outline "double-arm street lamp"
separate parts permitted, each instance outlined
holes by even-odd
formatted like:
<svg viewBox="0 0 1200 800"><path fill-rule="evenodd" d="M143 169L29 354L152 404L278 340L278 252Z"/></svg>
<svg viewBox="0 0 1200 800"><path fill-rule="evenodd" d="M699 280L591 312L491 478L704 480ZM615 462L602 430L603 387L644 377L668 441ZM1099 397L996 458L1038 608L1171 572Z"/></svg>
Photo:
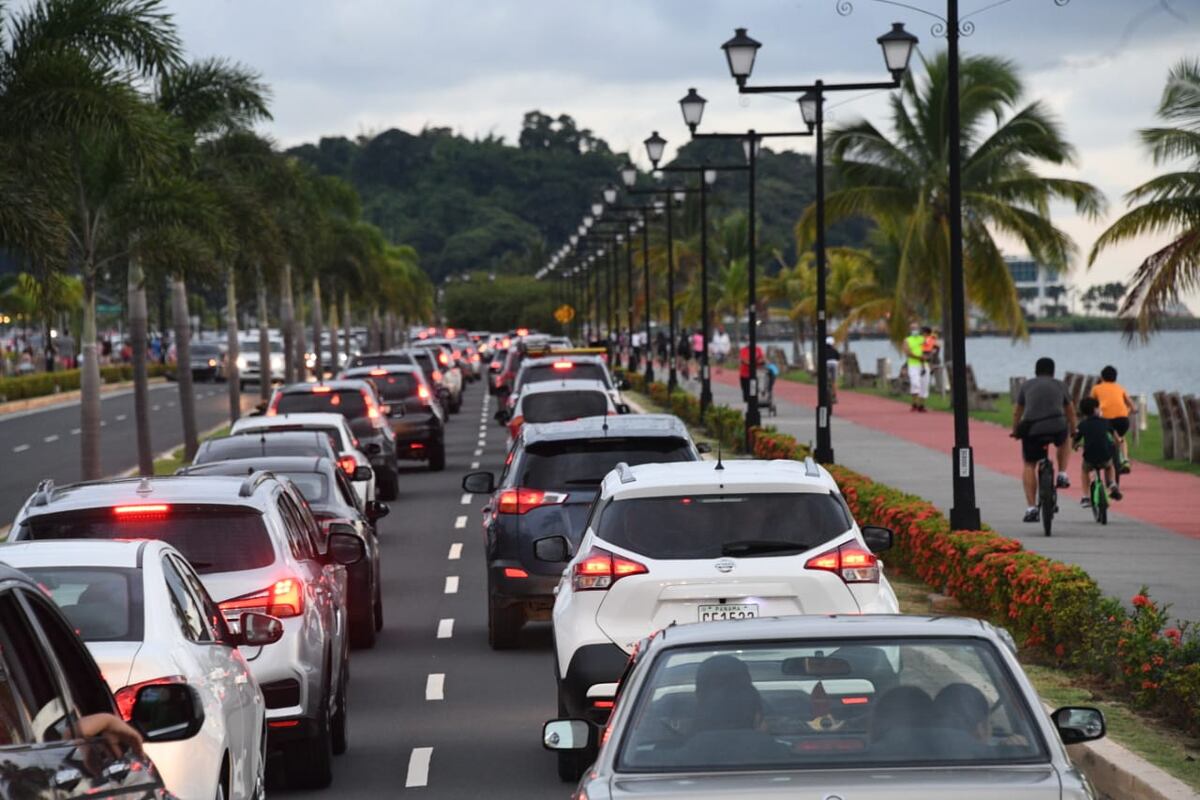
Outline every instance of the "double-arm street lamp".
<svg viewBox="0 0 1200 800"><path fill-rule="evenodd" d="M885 82L859 82L828 84L820 80L804 85L766 86L748 86L746 82L752 71L760 43L749 37L745 28L737 28L733 37L723 45L731 75L736 80L740 93L800 93L799 106L804 120L816 137L815 167L816 173L816 231L815 242L817 293L816 365L818 390L815 460L824 463L833 463L834 455L831 441L829 376L826 368L827 310L827 261L825 235L825 182L823 134L825 94L832 92L861 91L899 88L918 38L906 32L902 23L894 23L892 29L876 39L883 51L886 66L893 80Z"/></svg>

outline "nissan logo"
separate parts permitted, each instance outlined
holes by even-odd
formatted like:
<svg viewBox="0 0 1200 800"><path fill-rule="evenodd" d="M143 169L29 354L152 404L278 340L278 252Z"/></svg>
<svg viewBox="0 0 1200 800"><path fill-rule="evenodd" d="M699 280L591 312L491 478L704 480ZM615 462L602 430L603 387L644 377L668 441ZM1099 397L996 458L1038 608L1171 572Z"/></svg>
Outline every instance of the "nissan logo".
<svg viewBox="0 0 1200 800"><path fill-rule="evenodd" d="M717 561L714 565L717 570L723 573L728 573L732 571L735 566L735 561L728 559L722 559Z"/></svg>

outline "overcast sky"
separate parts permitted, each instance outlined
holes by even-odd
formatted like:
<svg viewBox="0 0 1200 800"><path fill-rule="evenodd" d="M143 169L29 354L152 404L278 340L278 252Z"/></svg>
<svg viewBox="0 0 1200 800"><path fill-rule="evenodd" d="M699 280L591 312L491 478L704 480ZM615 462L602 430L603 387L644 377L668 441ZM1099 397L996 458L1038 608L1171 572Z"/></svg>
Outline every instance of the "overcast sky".
<svg viewBox="0 0 1200 800"><path fill-rule="evenodd" d="M886 79L875 38L897 20L921 38L920 50L929 55L942 48L924 14L870 0L853 0L853 13L840 17L834 0L323 0L168 0L191 56L226 56L259 69L272 87L274 122L265 128L285 147L331 135L357 136L396 127L415 132L426 126L447 126L470 137L494 133L514 142L525 110L567 113L618 149L645 160L641 141L655 128L674 145L687 139L676 101L693 85L710 101L703 126L707 130L788 129L801 124L795 104L786 97L737 95L718 46L740 25L762 43L753 79L763 83ZM1136 129L1150 125L1169 67L1183 57L1200 58L1200 0L1073 0L1061 8L1052 0L1010 0L972 17L976 32L961 42L963 51L1011 57L1022 68L1029 99L1044 99L1058 114L1078 152L1078 166L1061 172L1095 183L1109 198L1109 216L1097 223L1078 217L1069 209L1055 209L1055 219L1086 253L1105 224L1125 207L1121 195L1156 172L1137 144ZM1126 279L1143 257L1166 240L1146 239L1105 253L1089 272L1078 257L1071 280L1080 285ZM884 93L831 97L831 125L864 116L886 127ZM963 17L993 4L996 0L960 0ZM945 10L941 0L910 0L928 11ZM810 141L796 139L796 150L811 150ZM1187 302L1200 310L1200 296Z"/></svg>

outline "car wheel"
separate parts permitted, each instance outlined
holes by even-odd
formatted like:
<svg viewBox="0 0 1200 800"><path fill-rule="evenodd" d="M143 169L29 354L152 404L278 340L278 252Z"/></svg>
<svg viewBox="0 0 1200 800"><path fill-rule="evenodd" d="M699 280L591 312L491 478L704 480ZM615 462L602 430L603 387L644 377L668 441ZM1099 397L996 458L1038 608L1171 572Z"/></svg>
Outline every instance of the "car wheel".
<svg viewBox="0 0 1200 800"><path fill-rule="evenodd" d="M577 783L585 772L595 759L595 754L591 749L580 751L559 751L557 755L557 767L560 780L566 783ZM558 718L567 718L569 713L563 699L563 689L560 683L558 690Z"/></svg>
<svg viewBox="0 0 1200 800"><path fill-rule="evenodd" d="M376 622L376 604L372 602L365 611L361 612L350 624L350 645L356 649L372 649L376 643L376 633L379 628Z"/></svg>
<svg viewBox="0 0 1200 800"><path fill-rule="evenodd" d="M443 440L439 440L431 446L430 451L428 465L430 471L437 472L444 470L445 466L445 444Z"/></svg>
<svg viewBox="0 0 1200 800"><path fill-rule="evenodd" d="M321 707L321 716L315 735L308 739L290 744L288 752L286 770L291 788L318 789L328 787L332 781L332 766L333 746L330 717L326 698L322 698Z"/></svg>
<svg viewBox="0 0 1200 800"><path fill-rule="evenodd" d="M524 621L521 607L504 606L494 595L489 594L488 605L488 637L489 645L495 650L503 650L515 648L518 643L519 633Z"/></svg>
<svg viewBox="0 0 1200 800"><path fill-rule="evenodd" d="M377 473L377 493L382 500L387 501L392 501L397 499L399 494L399 477L396 469L385 469Z"/></svg>
<svg viewBox="0 0 1200 800"><path fill-rule="evenodd" d="M348 664L344 664L336 704L336 709L332 718L331 747L333 754L338 755L344 754L348 748L348 705L346 693L346 685L348 678Z"/></svg>

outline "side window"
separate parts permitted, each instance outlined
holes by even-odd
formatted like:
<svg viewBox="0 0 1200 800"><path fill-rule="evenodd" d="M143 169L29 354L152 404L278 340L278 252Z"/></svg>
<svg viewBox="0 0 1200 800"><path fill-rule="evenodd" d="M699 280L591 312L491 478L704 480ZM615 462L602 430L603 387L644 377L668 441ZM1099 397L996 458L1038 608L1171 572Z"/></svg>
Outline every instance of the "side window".
<svg viewBox="0 0 1200 800"><path fill-rule="evenodd" d="M310 558L317 559L324 550L321 544L324 540L318 525L306 503L297 507L296 511L299 523L301 536L306 540L306 546L311 554Z"/></svg>
<svg viewBox="0 0 1200 800"><path fill-rule="evenodd" d="M228 630L222 613L190 565L183 560L172 556L171 560L182 577L190 593L199 606L204 616L206 627L210 634L210 641L223 641L228 638L227 634Z"/></svg>
<svg viewBox="0 0 1200 800"><path fill-rule="evenodd" d="M340 468L334 470L335 480L338 492L344 503L361 511L358 500L358 496L351 486L348 480Z"/></svg>
<svg viewBox="0 0 1200 800"><path fill-rule="evenodd" d="M184 637L193 642L211 642L214 638L207 624L205 611L191 591L180 572L174 559L165 556L162 561L162 567L166 584L171 600L172 609Z"/></svg>
<svg viewBox="0 0 1200 800"><path fill-rule="evenodd" d="M293 505L284 493L278 497L277 505L292 555L296 560L307 560L309 556L306 551L305 543L300 534L300 530Z"/></svg>
<svg viewBox="0 0 1200 800"><path fill-rule="evenodd" d="M49 644L50 648L62 671L69 697L67 709L72 718L95 713L111 713L113 709L112 696L94 661L82 643L45 598L31 592L19 591L22 597Z"/></svg>
<svg viewBox="0 0 1200 800"><path fill-rule="evenodd" d="M41 650L26 623L23 612L11 591L0 594L0 747L33 743L40 740L31 734L33 721L42 709L51 709L47 715L61 718L61 706L50 671L40 654Z"/></svg>

